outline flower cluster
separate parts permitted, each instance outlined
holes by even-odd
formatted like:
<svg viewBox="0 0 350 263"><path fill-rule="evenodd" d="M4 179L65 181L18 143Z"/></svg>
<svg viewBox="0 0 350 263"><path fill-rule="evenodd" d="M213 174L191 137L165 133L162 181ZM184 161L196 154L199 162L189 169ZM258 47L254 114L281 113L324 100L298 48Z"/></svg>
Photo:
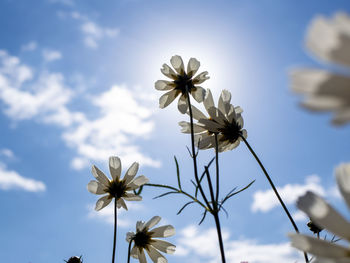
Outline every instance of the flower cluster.
<svg viewBox="0 0 350 263"><path fill-rule="evenodd" d="M313 192L307 192L304 196L300 197L297 202L297 206L311 218L311 220L319 226L346 240L350 241L350 223L324 200ZM315 255L317 260L312 262L337 263L343 263L350 262L350 248L320 239L305 235L299 234L289 234L290 238L292 242L292 246ZM339 189L348 207L350 208L350 164L342 164L335 171L337 183Z"/></svg>

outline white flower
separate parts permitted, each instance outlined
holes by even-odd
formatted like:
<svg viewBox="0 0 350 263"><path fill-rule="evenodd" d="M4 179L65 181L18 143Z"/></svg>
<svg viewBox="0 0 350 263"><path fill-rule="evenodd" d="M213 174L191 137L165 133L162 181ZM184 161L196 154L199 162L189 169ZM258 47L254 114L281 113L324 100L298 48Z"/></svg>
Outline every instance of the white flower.
<svg viewBox="0 0 350 263"><path fill-rule="evenodd" d="M211 91L208 89L203 103L207 112L210 117L206 117L200 110L193 106L192 109L193 118L199 122L193 124L196 143L199 149L204 149L215 148L215 134L217 134L219 152L231 150L237 147L240 143L241 138L240 135L247 137L247 133L245 129L243 129L243 119L241 115L243 111L239 106L235 108L230 102L231 98L231 94L228 90L223 90L218 101L218 107L215 107ZM182 128L182 133L191 133L190 122L183 121L178 123Z"/></svg>
<svg viewBox="0 0 350 263"><path fill-rule="evenodd" d="M332 122L336 125L341 125L350 122L350 75L335 74L326 70L305 68L292 71L291 76L291 86L294 91L305 95L306 97L302 104L302 106L310 110L317 111L331 111L335 113ZM337 13L333 18L329 19L322 16L316 17L312 22L308 30L306 41L307 48L316 56L325 61L348 67L350 70L350 17L344 13Z"/></svg>
<svg viewBox="0 0 350 263"><path fill-rule="evenodd" d="M159 216L155 216L146 223L142 221L138 221L136 225L136 233L132 232L128 232L126 237L126 241L129 242L133 241L134 245L131 251L130 255L135 258L139 259L140 263L147 263L144 251L145 249L154 263L166 263L167 260L158 250L165 253L171 254L175 252L176 246L168 242L153 238L165 237L169 237L175 234L175 229L172 225L167 225L152 229L151 228L158 224L161 219Z"/></svg>
<svg viewBox="0 0 350 263"><path fill-rule="evenodd" d="M297 206L310 217L313 222L319 226L346 240L350 241L350 222L348 221L326 202L320 197L312 192L307 192L304 196L300 197L297 202ZM309 236L300 234L289 234L293 246L299 249L312 254L316 256L316 262L321 263L350 263L350 248L335 243L331 243L327 241ZM342 164L335 170L338 187L349 209L350 207L350 164Z"/></svg>
<svg viewBox="0 0 350 263"><path fill-rule="evenodd" d="M197 59L193 58L190 59L187 66L187 74L184 68L184 64L182 58L177 55L172 57L170 61L175 71L168 66L167 64L163 64L161 71L165 76L169 77L173 81L162 80L158 80L155 84L155 88L158 90L165 91L170 90L159 98L159 107L164 108L168 106L179 94L180 96L178 103L178 108L181 113L185 114L188 108L188 103L186 93L186 87L188 90L189 94L191 94L196 101L200 103L203 101L205 94L205 90L201 87L197 85L202 83L210 77L207 76L208 72L206 71L201 73L195 77L194 76L199 69L200 63Z"/></svg>
<svg viewBox="0 0 350 263"><path fill-rule="evenodd" d="M135 178L139 165L136 161L131 166L127 171L123 179L120 178L122 168L120 159L117 157L109 157L109 168L112 179L111 180L101 171L94 165L92 167L92 173L97 180L98 181L93 180L88 183L87 187L88 191L94 194L98 195L102 195L107 194L99 199L96 204L95 210L99 211L100 210L105 207L111 202L113 198L117 198L117 209L122 207L127 210L127 207L124 201L124 199L128 201L138 201L142 200L142 196L136 195L131 191L138 188L148 182L148 179L144 176L139 176Z"/></svg>

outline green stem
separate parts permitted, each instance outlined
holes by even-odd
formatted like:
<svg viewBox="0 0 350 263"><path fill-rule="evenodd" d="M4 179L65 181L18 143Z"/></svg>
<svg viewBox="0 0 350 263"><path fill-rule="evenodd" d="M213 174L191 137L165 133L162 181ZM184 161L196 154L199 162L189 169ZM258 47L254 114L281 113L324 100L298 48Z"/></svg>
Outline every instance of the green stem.
<svg viewBox="0 0 350 263"><path fill-rule="evenodd" d="M130 240L128 248L128 256L127 263L130 263L130 259L131 245L133 240Z"/></svg>
<svg viewBox="0 0 350 263"><path fill-rule="evenodd" d="M114 235L113 244L113 248L112 263L116 262L115 261L115 256L116 244L117 228L117 198L113 198L115 199L114 208Z"/></svg>
<svg viewBox="0 0 350 263"><path fill-rule="evenodd" d="M240 135L240 137L245 143L249 150L252 154L258 163L264 173L272 188L280 203L288 217L294 228L297 233L299 233L298 227L297 226L290 213L279 194L275 186L267 172L265 168L256 154L249 144L247 140L245 139L243 135ZM304 256L306 263L308 263L309 262L307 254L304 251Z"/></svg>

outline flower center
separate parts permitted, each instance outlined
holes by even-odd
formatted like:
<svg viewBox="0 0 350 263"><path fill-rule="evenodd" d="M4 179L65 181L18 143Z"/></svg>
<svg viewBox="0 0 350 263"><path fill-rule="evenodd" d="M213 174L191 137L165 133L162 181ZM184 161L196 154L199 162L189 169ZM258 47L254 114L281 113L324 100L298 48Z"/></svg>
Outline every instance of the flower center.
<svg viewBox="0 0 350 263"><path fill-rule="evenodd" d="M188 90L188 93L191 93L191 91L194 87L193 83L192 82L192 77L190 77L186 74L185 73L182 75L177 75L177 79L175 80L174 81L175 85L176 85L175 89L179 90L183 93L181 94L186 94L186 86Z"/></svg>
<svg viewBox="0 0 350 263"><path fill-rule="evenodd" d="M126 186L124 181L122 180L120 181L112 181L108 189L109 194L118 199L118 198L123 197L126 191Z"/></svg>
<svg viewBox="0 0 350 263"><path fill-rule="evenodd" d="M141 248L147 248L147 247L151 242L151 236L150 232L147 231L147 229L143 229L142 231L138 231L135 235L134 238L135 246Z"/></svg>
<svg viewBox="0 0 350 263"><path fill-rule="evenodd" d="M225 125L224 127L219 129L219 132L223 134L223 136L222 140L227 140L231 143L233 143L238 139L241 134L241 131L242 127L235 121L234 121L231 123L225 121Z"/></svg>

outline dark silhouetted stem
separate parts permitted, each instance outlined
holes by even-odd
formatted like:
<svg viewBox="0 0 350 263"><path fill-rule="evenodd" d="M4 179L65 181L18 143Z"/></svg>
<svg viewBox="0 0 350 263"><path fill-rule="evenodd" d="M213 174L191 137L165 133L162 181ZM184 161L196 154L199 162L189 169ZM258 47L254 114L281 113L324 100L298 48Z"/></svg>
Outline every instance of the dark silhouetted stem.
<svg viewBox="0 0 350 263"><path fill-rule="evenodd" d="M218 146L218 142L217 135L215 132L215 150L216 158L215 156L216 162L216 200L215 198L216 205L217 205L219 198L219 161Z"/></svg>
<svg viewBox="0 0 350 263"><path fill-rule="evenodd" d="M128 256L127 263L130 263L130 259L131 245L133 240L130 240L128 248Z"/></svg>
<svg viewBox="0 0 350 263"><path fill-rule="evenodd" d="M271 179L263 165L258 157L254 151L251 147L248 142L244 137L245 136L240 135L240 137L245 143L249 150L252 154L258 163L264 173L272 188L280 203L288 217L294 228L297 233L299 233L298 227L297 226L290 213L279 194ZM304 251L304 256L306 263L308 263L309 262L307 254Z"/></svg>
<svg viewBox="0 0 350 263"><path fill-rule="evenodd" d="M221 228L219 218L218 211L215 211L213 214L214 217L217 230L218 237L219 241L220 251L221 253L222 263L224 263L226 262L225 257L224 247L222 237Z"/></svg>
<svg viewBox="0 0 350 263"><path fill-rule="evenodd" d="M113 198L115 199L114 208L114 233L113 244L113 248L112 263L116 262L115 261L115 256L116 244L117 228L117 198Z"/></svg>

